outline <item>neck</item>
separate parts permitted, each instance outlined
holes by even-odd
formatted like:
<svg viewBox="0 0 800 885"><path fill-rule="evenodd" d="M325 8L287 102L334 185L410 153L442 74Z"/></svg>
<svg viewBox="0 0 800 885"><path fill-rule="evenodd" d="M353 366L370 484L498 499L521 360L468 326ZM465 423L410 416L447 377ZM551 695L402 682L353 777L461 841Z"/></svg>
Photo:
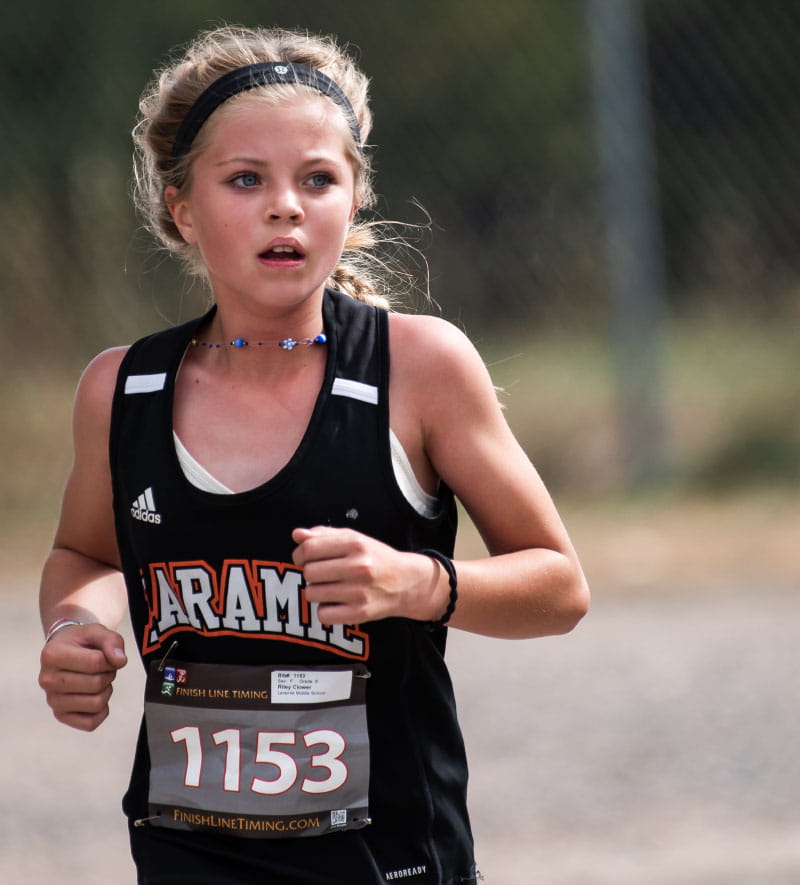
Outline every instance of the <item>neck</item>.
<svg viewBox="0 0 800 885"><path fill-rule="evenodd" d="M258 339L251 340L238 337L229 341L217 342L202 340L196 337L191 340L192 346L203 347L211 349L231 348L238 350L249 347L264 347L277 344L278 347L285 351L291 351L301 345L324 345L328 339L324 333L319 333L312 338L296 338L291 336L275 341L266 341Z"/></svg>
<svg viewBox="0 0 800 885"><path fill-rule="evenodd" d="M256 302L240 296L229 296L224 290L216 294L217 308L207 328L199 330L197 336L199 340L228 345L237 340L250 342L250 346L266 347L279 349L279 343L290 339L302 342L313 340L323 331L323 308L324 290L320 290L311 296L295 301L286 301L278 295L272 303Z"/></svg>
<svg viewBox="0 0 800 885"><path fill-rule="evenodd" d="M305 310L284 312L273 318L260 313L255 317L241 311L228 311L218 306L209 323L198 330L191 342L188 357L199 367L204 364L207 369L242 378L252 374L262 381L267 375L274 380L282 378L286 383L292 375L303 372L311 365L324 365L327 351L320 306L304 305Z"/></svg>

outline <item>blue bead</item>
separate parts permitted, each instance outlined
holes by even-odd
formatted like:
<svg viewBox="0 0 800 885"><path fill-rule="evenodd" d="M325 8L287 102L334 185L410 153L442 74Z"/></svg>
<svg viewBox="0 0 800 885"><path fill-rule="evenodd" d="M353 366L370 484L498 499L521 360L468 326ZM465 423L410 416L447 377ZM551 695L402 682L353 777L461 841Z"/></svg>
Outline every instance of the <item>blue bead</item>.
<svg viewBox="0 0 800 885"><path fill-rule="evenodd" d="M238 348L245 346L247 342L240 338L238 338L231 341L232 345Z"/></svg>
<svg viewBox="0 0 800 885"><path fill-rule="evenodd" d="M322 344L326 343L327 339L325 333L320 333L313 339L313 343Z"/></svg>

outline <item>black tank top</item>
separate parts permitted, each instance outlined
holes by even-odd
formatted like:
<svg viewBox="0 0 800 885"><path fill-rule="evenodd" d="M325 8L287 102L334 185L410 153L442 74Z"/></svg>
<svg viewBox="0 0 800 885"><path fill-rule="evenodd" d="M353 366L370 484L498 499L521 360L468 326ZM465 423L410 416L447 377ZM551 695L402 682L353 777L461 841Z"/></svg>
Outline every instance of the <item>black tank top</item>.
<svg viewBox="0 0 800 885"><path fill-rule="evenodd" d="M241 494L214 494L196 488L183 476L171 432L175 378L190 340L210 315L135 342L122 363L113 402L110 453L116 527L134 634L145 666L177 640L182 660L234 664L321 664L363 660L372 675L367 684L367 718L371 749L370 812L373 823L364 830L313 838L313 852L330 852L331 882L374 880L353 870L352 840L363 840L386 881L402 877L414 883L471 881L472 845L465 803L467 769L449 676L443 659L447 630L396 617L359 626L324 628L304 604L302 574L292 563L292 530L299 526L327 525L353 528L402 550L435 548L451 556L457 524L453 493L442 484L437 515L423 517L407 501L394 479L389 440L389 352L387 312L359 303L338 292L326 291L322 310L328 350L325 377L305 434L291 460L267 483ZM146 817L149 762L146 741L140 738L124 811L132 818ZM236 852L262 858L267 873L272 840L237 839ZM309 839L294 838L298 871L302 870Z"/></svg>

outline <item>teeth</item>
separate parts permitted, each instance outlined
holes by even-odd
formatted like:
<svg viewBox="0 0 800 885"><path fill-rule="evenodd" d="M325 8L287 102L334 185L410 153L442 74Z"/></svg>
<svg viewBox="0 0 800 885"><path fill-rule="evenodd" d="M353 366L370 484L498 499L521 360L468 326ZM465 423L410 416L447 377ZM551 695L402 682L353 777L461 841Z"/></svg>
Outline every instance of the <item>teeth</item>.
<svg viewBox="0 0 800 885"><path fill-rule="evenodd" d="M291 253L295 251L292 247L283 245L279 245L272 248L271 251L275 252L284 253Z"/></svg>

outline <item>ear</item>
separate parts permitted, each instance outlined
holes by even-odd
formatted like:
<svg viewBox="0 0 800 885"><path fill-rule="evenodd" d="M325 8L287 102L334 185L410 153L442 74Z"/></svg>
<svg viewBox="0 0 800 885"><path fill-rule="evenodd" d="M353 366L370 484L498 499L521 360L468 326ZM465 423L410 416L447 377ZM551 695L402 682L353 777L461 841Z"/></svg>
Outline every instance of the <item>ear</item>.
<svg viewBox="0 0 800 885"><path fill-rule="evenodd" d="M349 222L352 223L357 212L360 207L358 203L354 202L351 209L349 216Z"/></svg>
<svg viewBox="0 0 800 885"><path fill-rule="evenodd" d="M179 196L180 192L175 186L170 185L164 189L164 198L167 208L171 215L174 223L183 238L189 245L197 242L194 233L190 206L188 198Z"/></svg>

